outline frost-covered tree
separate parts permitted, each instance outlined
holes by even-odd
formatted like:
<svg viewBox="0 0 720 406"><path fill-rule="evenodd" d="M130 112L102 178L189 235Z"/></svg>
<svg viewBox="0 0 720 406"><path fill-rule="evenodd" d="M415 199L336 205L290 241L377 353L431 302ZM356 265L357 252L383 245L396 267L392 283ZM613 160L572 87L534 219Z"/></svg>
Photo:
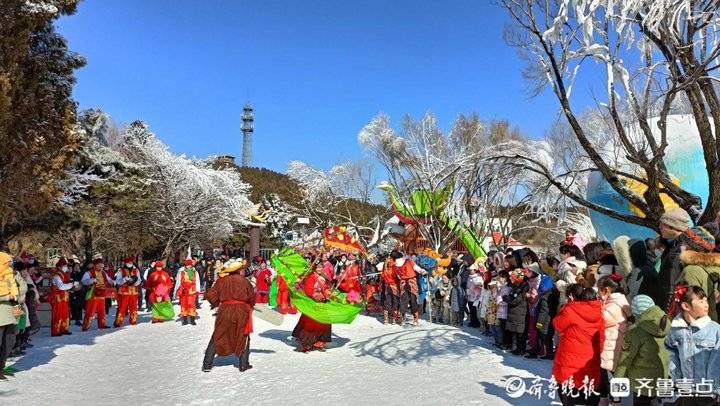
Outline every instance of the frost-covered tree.
<svg viewBox="0 0 720 406"><path fill-rule="evenodd" d="M332 225L344 224L363 244L367 246L369 237L374 231L373 225L379 224L387 213L383 210L377 210L368 217L367 211L360 208L361 202L366 208L370 202L370 195L373 188L373 173L371 165L357 161L348 161L334 165L329 171L323 171L313 167L304 162L298 160L289 162L287 174L301 185L300 193L301 203L300 212L311 220L310 229L323 229Z"/></svg>
<svg viewBox="0 0 720 406"><path fill-rule="evenodd" d="M80 198L88 193L88 189L95 184L109 181L116 177L129 174L132 169L136 169L135 165L126 160L122 154L110 146L107 140L109 132L114 126L109 115L101 110L97 109L92 109L81 112L77 127L79 146L70 166L66 171L66 176L58 180L58 187L62 192L57 201L64 206L71 206ZM128 190L129 186L125 179L121 179L112 185L116 192L122 193Z"/></svg>
<svg viewBox="0 0 720 406"><path fill-rule="evenodd" d="M523 74L530 82L533 95L549 86L558 100L569 130L575 140L568 148L579 147L576 157L581 163L567 168L553 160L544 161L531 151L552 149L550 145L529 144L526 151L506 155L534 173L545 178L548 184L575 203L620 220L657 229L663 210L662 194L666 195L689 212L697 222L712 221L720 208L720 148L716 137L720 132L720 98L715 84L720 52L718 1L711 0L557 0L547 1L525 0L500 0L513 22L506 32L506 38L529 63ZM705 202L675 183L667 170L664 160L668 146L668 119L677 109L689 111L699 134L709 179L709 201ZM587 200L573 182L584 182L589 171L599 171L611 187L638 210L640 214L623 214ZM602 71L601 92L593 93L600 101L599 110L586 115L580 113L571 96L599 76L597 70ZM629 187L630 182L641 187Z"/></svg>
<svg viewBox="0 0 720 406"><path fill-rule="evenodd" d="M138 193L147 194L149 201L143 211L145 221L147 226L146 230L164 242L163 257L167 257L175 251L191 244L205 244L217 239L230 236L236 227L241 227L249 222L248 213L253 207L247 196L250 187L241 180L238 173L230 169L213 169L211 161L194 159L172 154L167 146L158 139L142 121L135 121L126 128L120 149L130 161L140 167L146 179L146 187Z"/></svg>
<svg viewBox="0 0 720 406"><path fill-rule="evenodd" d="M85 59L68 50L66 40L55 31L53 23L59 16L73 14L79 0L5 0L0 3L0 143L3 147L3 158L0 162L0 244L4 242L51 210L56 199L63 195L56 180L65 175L66 167L71 161L78 145L76 129L75 104L71 97L75 81L74 70L84 65Z"/></svg>
<svg viewBox="0 0 720 406"><path fill-rule="evenodd" d="M272 193L262 197L261 205L263 210L267 215L265 222L268 232L273 239L279 239L283 237L285 233L292 230L298 215L298 210L285 202L276 194Z"/></svg>

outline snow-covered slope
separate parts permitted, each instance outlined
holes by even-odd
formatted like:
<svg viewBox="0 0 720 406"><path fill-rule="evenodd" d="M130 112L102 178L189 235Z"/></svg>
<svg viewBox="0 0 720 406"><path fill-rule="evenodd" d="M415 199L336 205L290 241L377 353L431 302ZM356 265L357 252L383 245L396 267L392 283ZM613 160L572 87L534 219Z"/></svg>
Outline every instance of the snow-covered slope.
<svg viewBox="0 0 720 406"><path fill-rule="evenodd" d="M373 405L550 404L548 397L538 400L527 395L515 400L505 392L505 380L513 375L524 376L529 389L533 377L550 378L550 361L528 360L492 350L492 339L478 335L475 329L462 329L423 322L417 328L383 325L372 317L359 316L352 325L333 325L333 341L326 352L298 353L289 337L298 316L287 316L282 326L276 327L255 318L255 332L251 337L253 369L242 374L234 366L235 357L216 358L214 369L209 373L201 372L202 357L212 331L213 318L208 307L204 306L197 326L183 326L178 322L151 325L147 314L140 315L140 325L127 327L82 333L75 325L71 336L51 338L46 328L33 340L35 346L14 364L21 371L8 381L0 383L0 404L53 405L296 405Z"/></svg>

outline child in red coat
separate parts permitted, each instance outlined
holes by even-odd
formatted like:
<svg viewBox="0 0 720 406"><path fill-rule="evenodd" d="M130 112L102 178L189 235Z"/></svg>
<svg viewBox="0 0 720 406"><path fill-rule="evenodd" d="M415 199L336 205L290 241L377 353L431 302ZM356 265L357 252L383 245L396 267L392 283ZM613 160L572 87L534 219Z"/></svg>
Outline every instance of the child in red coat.
<svg viewBox="0 0 720 406"><path fill-rule="evenodd" d="M566 290L568 301L560 310L553 321L553 325L559 335L559 343L555 355L552 373L559 386L560 397L563 404L579 404L598 405L599 397L597 393L600 389L600 359L604 343L604 321L602 311L602 305L595 291L591 288L585 288L579 284L570 284Z"/></svg>
<svg viewBox="0 0 720 406"><path fill-rule="evenodd" d="M259 268L255 271L256 285L256 303L268 303L269 299L269 292L272 279L272 274L265 261L258 257L259 263Z"/></svg>

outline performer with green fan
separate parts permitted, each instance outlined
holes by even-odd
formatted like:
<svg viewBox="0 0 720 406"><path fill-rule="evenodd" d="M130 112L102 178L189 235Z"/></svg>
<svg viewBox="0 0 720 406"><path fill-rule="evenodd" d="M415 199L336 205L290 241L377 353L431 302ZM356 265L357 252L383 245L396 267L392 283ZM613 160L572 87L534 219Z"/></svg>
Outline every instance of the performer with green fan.
<svg viewBox="0 0 720 406"><path fill-rule="evenodd" d="M312 350L325 351L325 343L331 342L331 324L327 324L317 321L302 312L301 316L292 334L293 337L297 338L299 345L298 351L305 352ZM303 291L307 296L318 302L325 302L333 297L329 284L326 280L323 270L322 264L317 264L314 270L303 278L301 282Z"/></svg>

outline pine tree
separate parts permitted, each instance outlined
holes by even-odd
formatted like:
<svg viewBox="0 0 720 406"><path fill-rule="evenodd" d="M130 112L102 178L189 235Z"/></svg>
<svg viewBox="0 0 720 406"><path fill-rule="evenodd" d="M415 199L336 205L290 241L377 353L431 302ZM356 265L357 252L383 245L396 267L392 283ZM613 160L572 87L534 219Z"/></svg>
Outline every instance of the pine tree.
<svg viewBox="0 0 720 406"><path fill-rule="evenodd" d="M57 181L65 176L65 170L79 145L76 129L76 105L70 96L75 82L74 71L85 64L84 58L68 50L66 40L55 31L53 21L61 15L73 14L79 0L34 1L30 0L5 0L0 3L0 143L3 147L3 157L0 161L0 243L5 243L23 227L47 213L62 194Z"/></svg>

